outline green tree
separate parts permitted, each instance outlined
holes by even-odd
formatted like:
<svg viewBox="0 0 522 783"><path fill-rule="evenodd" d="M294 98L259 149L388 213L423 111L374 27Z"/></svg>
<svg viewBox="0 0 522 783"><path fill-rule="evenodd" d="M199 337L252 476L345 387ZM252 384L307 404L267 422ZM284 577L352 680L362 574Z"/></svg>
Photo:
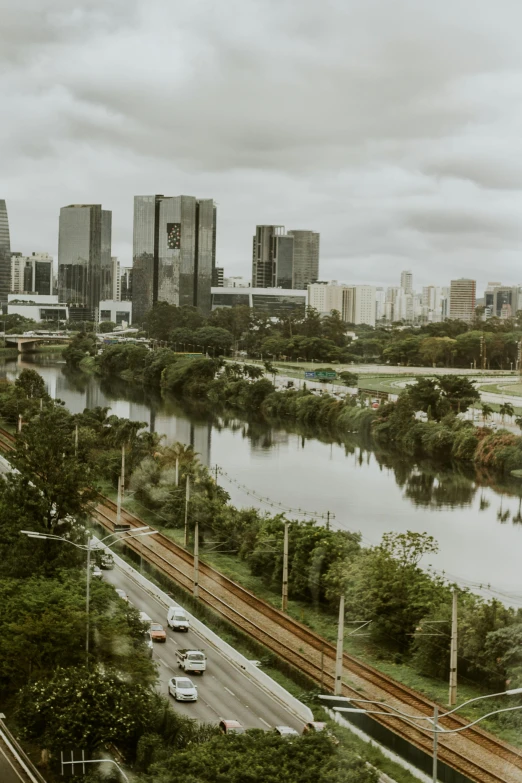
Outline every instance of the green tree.
<svg viewBox="0 0 522 783"><path fill-rule="evenodd" d="M480 395L478 391L474 386L472 381L465 377L452 375L440 376L437 380L438 385L443 395L448 401L453 412L464 412L475 402L480 401Z"/></svg>
<svg viewBox="0 0 522 783"><path fill-rule="evenodd" d="M206 326L194 331L193 338L194 343L204 350L213 354L228 354L232 346L234 340L233 336L228 330L216 327Z"/></svg>
<svg viewBox="0 0 522 783"><path fill-rule="evenodd" d="M95 668L89 671L82 667L68 668L56 668L53 679L40 681L25 688L20 695L18 715L26 736L35 738L45 747L56 753L70 747L81 748L91 753L109 743L115 743L121 750L133 752L141 735L154 727L158 706L158 699L149 688L131 681L109 667Z"/></svg>
<svg viewBox="0 0 522 783"><path fill-rule="evenodd" d="M21 392L28 398L48 398L45 383L41 375L35 370L24 368L14 382L15 389Z"/></svg>
<svg viewBox="0 0 522 783"><path fill-rule="evenodd" d="M492 415L494 411L492 407L488 404L484 402L481 406L481 408L483 423L485 424L486 420L490 418Z"/></svg>
<svg viewBox="0 0 522 783"><path fill-rule="evenodd" d="M505 402L500 405L499 412L501 416L502 424L504 424L505 416L513 417L514 413L514 407L510 402Z"/></svg>
<svg viewBox="0 0 522 783"><path fill-rule="evenodd" d="M442 405L442 396L436 380L431 378L419 378L416 383L409 386L407 390L407 394L415 411L422 411L429 414L434 418L438 419L447 412L448 406Z"/></svg>
<svg viewBox="0 0 522 783"><path fill-rule="evenodd" d="M100 321L98 328L98 332L102 334L111 333L113 332L117 324L111 321L102 321L101 323Z"/></svg>
<svg viewBox="0 0 522 783"><path fill-rule="evenodd" d="M351 387L357 387L358 383L358 374L353 372L348 371L344 371L339 373L339 377L342 381L344 386Z"/></svg>

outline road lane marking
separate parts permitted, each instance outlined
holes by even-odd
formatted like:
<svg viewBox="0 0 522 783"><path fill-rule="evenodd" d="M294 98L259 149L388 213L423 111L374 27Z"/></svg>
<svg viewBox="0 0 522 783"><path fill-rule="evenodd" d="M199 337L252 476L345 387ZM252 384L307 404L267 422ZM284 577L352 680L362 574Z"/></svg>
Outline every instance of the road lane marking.
<svg viewBox="0 0 522 783"><path fill-rule="evenodd" d="M156 655L156 659L166 668L170 668L168 664L158 655Z"/></svg>
<svg viewBox="0 0 522 783"><path fill-rule="evenodd" d="M258 716L260 721L265 724L268 728L271 728L271 725L265 720L262 717Z"/></svg>
<svg viewBox="0 0 522 783"><path fill-rule="evenodd" d="M236 698L235 694L226 686L224 686L224 688L232 697Z"/></svg>
<svg viewBox="0 0 522 783"><path fill-rule="evenodd" d="M169 636L168 639L177 646L179 646L177 640L174 639Z"/></svg>

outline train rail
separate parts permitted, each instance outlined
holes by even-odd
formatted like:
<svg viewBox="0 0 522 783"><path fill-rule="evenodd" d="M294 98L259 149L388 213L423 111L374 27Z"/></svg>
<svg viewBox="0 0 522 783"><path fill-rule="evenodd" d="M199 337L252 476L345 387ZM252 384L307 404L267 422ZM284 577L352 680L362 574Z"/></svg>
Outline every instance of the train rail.
<svg viewBox="0 0 522 783"><path fill-rule="evenodd" d="M217 613L328 690L333 691L336 647L310 629L259 598L199 559L199 599ZM439 736L439 756L442 761L472 779L481 783L522 783L522 752L477 727L472 727L463 735ZM404 710L428 716L433 714L433 702L345 652L343 662L344 669L343 696L378 699ZM154 537L129 539L126 543L160 571L190 592L193 586L193 555L158 531ZM432 752L432 734L398 719L376 716L378 721L428 754ZM92 514L106 529L112 529L116 516L116 504L108 498L100 497L101 501ZM463 728L468 722L456 714L441 720L441 727L448 729ZM132 529L144 525L142 519L122 509L122 518Z"/></svg>
<svg viewBox="0 0 522 783"><path fill-rule="evenodd" d="M310 629L259 598L200 559L199 570L199 593L201 602L319 684L326 690L333 690L335 665L335 646ZM522 783L522 752L478 727L471 727L463 733L447 736L439 735L439 760L478 783ZM419 693L396 681L346 652L343 657L343 696L375 699L420 715L432 716L434 703ZM160 571L189 592L193 590L193 555L159 531L154 537L129 539L126 544ZM375 716L376 720L429 755L432 751L432 734L399 719ZM108 530L112 530L116 519L116 503L100 495L100 503L93 509L92 516ZM465 728L467 721L455 714L439 721L444 729ZM0 428L0 451L9 452L14 448L15 436ZM144 526L143 520L122 508L121 517L132 528Z"/></svg>

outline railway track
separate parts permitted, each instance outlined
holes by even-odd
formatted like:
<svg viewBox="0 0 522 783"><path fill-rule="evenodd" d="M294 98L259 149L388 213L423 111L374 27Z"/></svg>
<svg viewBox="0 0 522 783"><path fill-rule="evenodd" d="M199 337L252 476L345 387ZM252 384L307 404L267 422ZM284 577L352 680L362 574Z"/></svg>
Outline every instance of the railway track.
<svg viewBox="0 0 522 783"><path fill-rule="evenodd" d="M201 601L230 622L328 690L334 690L335 646L305 626L257 597L210 566L199 560L199 592ZM439 736L439 758L444 762L473 780L483 783L522 783L522 752L477 727L466 730L466 735ZM433 714L433 702L354 657L344 653L343 696L378 699L400 709L428 716ZM153 537L129 540L126 544L182 587L192 592L193 585L193 556L162 533L158 533ZM431 756L432 734L398 719L376 716L378 721ZM93 515L106 529L111 530L116 517L116 503L103 496ZM467 721L456 714L440 721L445 729L458 729L467 725ZM143 520L122 509L122 520L134 528L143 526Z"/></svg>
<svg viewBox="0 0 522 783"><path fill-rule="evenodd" d="M335 646L310 629L259 598L201 560L198 568L200 601L326 689L333 690L335 665ZM478 783L522 783L522 752L477 727L471 727L466 732L448 737L439 734L439 759L449 766ZM401 684L345 652L343 659L343 695L354 698L368 698L387 702L390 706L428 716L433 714L434 703L417 692ZM179 585L191 592L193 585L193 558L191 554L160 532L153 537L129 539L126 544ZM374 716L379 722L429 755L432 751L432 734L398 719L384 716ZM93 517L108 530L112 531L116 517L116 503L100 495L100 502L92 512ZM15 437L0 427L0 451L9 452L14 448ZM456 714L440 721L445 729L458 729L467 725L467 721ZM122 519L133 528L144 526L143 520L122 508Z"/></svg>

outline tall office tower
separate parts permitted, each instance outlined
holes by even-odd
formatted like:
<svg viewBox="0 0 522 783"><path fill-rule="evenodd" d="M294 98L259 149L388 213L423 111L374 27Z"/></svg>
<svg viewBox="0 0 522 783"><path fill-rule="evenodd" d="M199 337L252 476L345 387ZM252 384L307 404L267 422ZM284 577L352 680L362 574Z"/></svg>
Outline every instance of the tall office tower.
<svg viewBox="0 0 522 783"><path fill-rule="evenodd" d="M305 290L308 285L317 281L319 272L319 233L305 230L294 230L286 233L284 225L258 225L253 240L252 279L252 286L260 288L280 288Z"/></svg>
<svg viewBox="0 0 522 783"><path fill-rule="evenodd" d="M383 287L376 287L376 321L380 321L385 318L385 309L386 295Z"/></svg>
<svg viewBox="0 0 522 783"><path fill-rule="evenodd" d="M449 319L457 319L470 322L475 315L476 293L476 281L469 279L460 279L458 280L452 280L450 286L450 298Z"/></svg>
<svg viewBox="0 0 522 783"><path fill-rule="evenodd" d="M212 199L197 199L191 196L166 197L162 195L149 196L136 196L134 200L133 269L133 318L136 323L142 321L152 306L160 300L180 306L187 305L199 307L203 313L208 314L211 308L211 288L216 258L216 207Z"/></svg>
<svg viewBox="0 0 522 783"><path fill-rule="evenodd" d="M59 298L61 302L78 305L87 309L86 317L94 319L103 292L111 291L110 283L111 271L111 232L112 212L102 209L101 205L72 205L62 208L60 212L58 262L58 280Z"/></svg>
<svg viewBox="0 0 522 783"><path fill-rule="evenodd" d="M11 255L10 238L7 208L5 200L0 199L0 304L7 303L11 280Z"/></svg>
<svg viewBox="0 0 522 783"><path fill-rule="evenodd" d="M24 256L20 253L13 253L11 260L11 287L10 289L12 293L34 293L40 295L51 295L53 287L53 257L46 253L37 253L33 252L31 256Z"/></svg>
<svg viewBox="0 0 522 783"><path fill-rule="evenodd" d="M132 276L133 272L132 267L120 267L120 293L121 301L132 301Z"/></svg>
<svg viewBox="0 0 522 783"><path fill-rule="evenodd" d="M400 286L406 294L411 294L413 289L412 287L413 283L413 276L411 271L406 270L401 272L401 279Z"/></svg>
<svg viewBox="0 0 522 783"><path fill-rule="evenodd" d="M293 266L292 283L291 288L304 290L308 285L317 281L319 276L319 261L320 233L306 230L289 230L288 235L293 237Z"/></svg>
<svg viewBox="0 0 522 783"><path fill-rule="evenodd" d="M115 301L121 301L121 275L120 262L117 257L111 257L111 280L112 284L111 291L111 296L106 298Z"/></svg>
<svg viewBox="0 0 522 783"><path fill-rule="evenodd" d="M276 261L278 253L278 238L286 236L285 230L284 226L266 225L258 225L256 228L256 233L253 239L252 276L252 288L271 288L276 287Z"/></svg>

